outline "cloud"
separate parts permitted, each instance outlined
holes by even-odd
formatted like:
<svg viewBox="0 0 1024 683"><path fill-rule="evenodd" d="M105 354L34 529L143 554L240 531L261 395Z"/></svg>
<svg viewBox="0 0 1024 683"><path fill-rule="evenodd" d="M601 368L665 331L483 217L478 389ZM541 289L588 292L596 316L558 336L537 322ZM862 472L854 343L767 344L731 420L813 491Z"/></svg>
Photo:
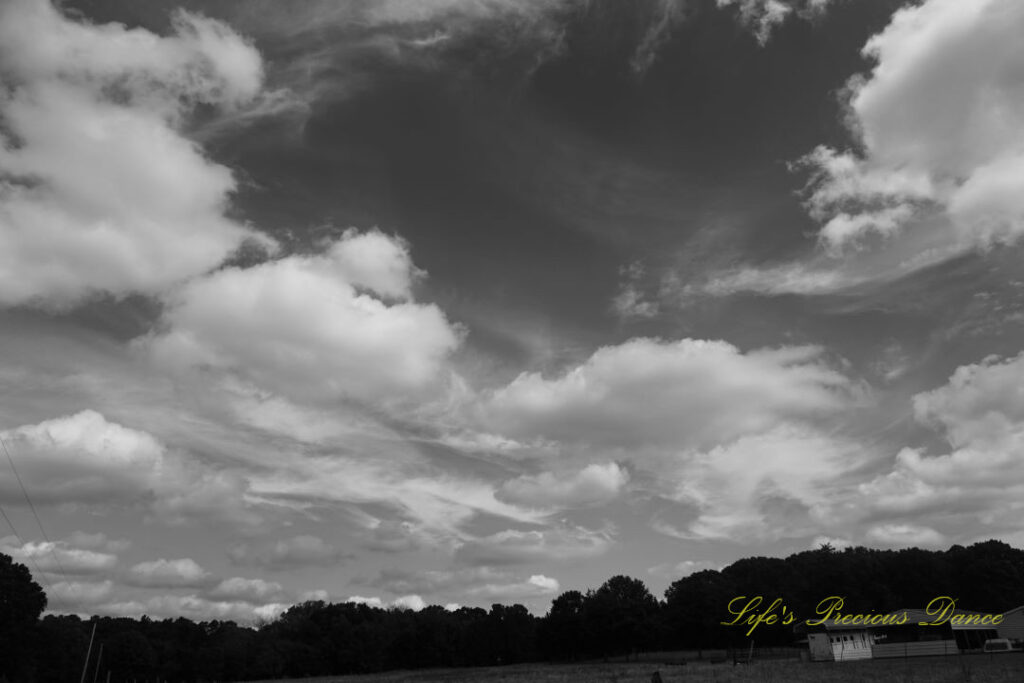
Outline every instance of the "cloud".
<svg viewBox="0 0 1024 683"><path fill-rule="evenodd" d="M215 620L231 620L246 625L275 620L292 605L285 603L270 603L254 605L244 601L234 601L212 600L195 595L156 595L145 599L137 600L109 601L97 604L91 608L97 614L138 618L144 615L158 619L184 617L197 622Z"/></svg>
<svg viewBox="0 0 1024 683"><path fill-rule="evenodd" d="M772 31L792 15L807 19L821 14L832 0L716 0L718 8L733 7L737 9L739 21L752 31L760 44L764 45L769 41Z"/></svg>
<svg viewBox="0 0 1024 683"><path fill-rule="evenodd" d="M799 537L827 529L837 515L834 495L848 487L872 452L845 438L831 435L828 425L838 423L842 409L856 407L859 388L825 361L820 347L798 346L742 352L725 341L633 339L617 346L605 347L553 378L527 372L485 398L481 413L486 430L518 439L544 439L559 459L563 473L578 461L599 455L627 463L634 488L673 502L672 514L662 511L652 520L655 530L678 538L750 540L756 537ZM522 505L565 507L609 499L626 484L622 466L589 464L575 474L526 474L503 485L498 496ZM559 556L546 550L547 534L554 538L565 531L509 531L484 539L470 539L456 555L474 563L514 562L513 557ZM600 554L607 539L584 535L569 544L571 554Z"/></svg>
<svg viewBox="0 0 1024 683"><path fill-rule="evenodd" d="M209 160L181 131L188 114L197 104L233 108L255 96L262 82L261 58L253 48L224 24L185 12L173 14L172 35L164 37L116 24L96 25L67 19L47 0L11 0L0 8L0 78L5 90L0 100L0 177L0 304L66 308L101 292L119 297L132 293L157 294L187 278L211 270L255 233L225 215L228 199L237 184L230 170Z"/></svg>
<svg viewBox="0 0 1024 683"><path fill-rule="evenodd" d="M498 491L498 497L523 506L542 508L571 508L605 503L617 497L629 480L629 472L616 463L589 465L580 471L568 476L559 476L551 472L543 472L537 475L524 475L505 482Z"/></svg>
<svg viewBox="0 0 1024 683"><path fill-rule="evenodd" d="M539 562L566 561L575 559L596 557L605 553L611 546L613 537L609 530L591 530L580 527L557 526L548 529L524 531L510 529L467 541L460 546L455 554L456 560L464 564L475 565L512 565Z"/></svg>
<svg viewBox="0 0 1024 683"><path fill-rule="evenodd" d="M771 295L795 294L800 295L823 295L843 290L865 281L864 277L847 274L834 267L829 268L817 267L798 262L762 267L745 266L713 273L702 287L702 291L714 296L727 296L744 292L750 292Z"/></svg>
<svg viewBox="0 0 1024 683"><path fill-rule="evenodd" d="M617 295L612 299L611 306L614 313L623 320L652 318L658 316L659 308L657 302L647 300L643 291L641 282L645 275L645 269L640 262L635 262L619 270L622 278Z"/></svg>
<svg viewBox="0 0 1024 683"><path fill-rule="evenodd" d="M266 567L273 570L279 570L310 566L334 567L346 557L340 550L318 537L310 535L298 535L292 537L262 544L242 543L232 546L228 551L229 558L234 564Z"/></svg>
<svg viewBox="0 0 1024 683"><path fill-rule="evenodd" d="M418 529L416 525L408 521L375 519L365 534L362 545L367 549L382 552L398 552L409 550L419 549L429 544L418 533Z"/></svg>
<svg viewBox="0 0 1024 683"><path fill-rule="evenodd" d="M111 539L102 533L89 533L81 531L75 531L70 534L65 541L69 545L81 548L93 550L104 550L111 553L116 553L124 551L131 545L131 541L127 539Z"/></svg>
<svg viewBox="0 0 1024 683"><path fill-rule="evenodd" d="M393 439L381 450L381 444L367 445L360 457L333 456L329 457L308 457L289 463L288 472L276 472L266 476L253 476L253 492L269 500L302 500L323 503L370 503L384 505L412 525L406 528L421 539L448 545L466 536L459 528L477 515L485 514L524 523L539 523L544 513L503 502L497 498L494 485L482 480L457 477L439 468L427 466L416 450Z"/></svg>
<svg viewBox="0 0 1024 683"><path fill-rule="evenodd" d="M99 502L112 499L132 499L147 498L157 484L157 475L164 458L164 447L150 434L109 422L99 413L89 410L4 432L4 439L22 466L20 472L36 502ZM13 476L4 475L0 480L0 493L8 502L21 498Z"/></svg>
<svg viewBox="0 0 1024 683"><path fill-rule="evenodd" d="M248 268L230 267L188 283L170 297L163 321L167 329L141 342L160 360L173 367L212 367L235 373L272 392L308 400L335 400L343 398L367 401L402 398L439 380L445 358L459 345L459 333L435 305L413 303L410 290L415 273L405 243L377 232L359 234L350 231L317 255L293 255Z"/></svg>
<svg viewBox="0 0 1024 683"><path fill-rule="evenodd" d="M646 319L656 317L659 311L658 303L644 299L644 295L635 284L628 283L621 287L620 292L612 299L612 309L621 319Z"/></svg>
<svg viewBox="0 0 1024 683"><path fill-rule="evenodd" d="M837 493L844 489L843 482L867 462L868 455L862 445L827 436L813 430L788 426L781 426L764 433L742 437L734 442L703 452L687 454L672 478L678 483L674 498L693 507L697 515L682 529L675 528L671 535L693 539L726 538L734 540L789 537L806 535L831 522Z"/></svg>
<svg viewBox="0 0 1024 683"><path fill-rule="evenodd" d="M871 531L877 539L899 544L916 534L933 545L946 538L973 541L978 527L993 535L1011 535L1024 529L1020 516L1024 491L1024 464L1018 456L1024 449L1024 398L1019 377L1024 370L1024 353L1009 359L988 358L980 363L958 367L945 385L914 396L914 415L920 423L938 428L950 446L948 452L933 454L922 448L903 448L897 455L890 471L858 486L863 508L870 511L870 517L885 519ZM920 526L921 519L928 523L927 527Z"/></svg>
<svg viewBox="0 0 1024 683"><path fill-rule="evenodd" d="M510 572L484 566L445 570L410 571L402 570L383 570L375 584L394 593L426 594L435 598L457 595L480 600L518 600L542 597L558 592L560 585L556 579L540 574L534 574L524 579Z"/></svg>
<svg viewBox="0 0 1024 683"><path fill-rule="evenodd" d="M261 579L237 577L233 577L223 580L209 591L207 596L214 599L232 601L243 601L252 604L264 604L274 602L286 602L287 593L280 583L265 581Z"/></svg>
<svg viewBox="0 0 1024 683"><path fill-rule="evenodd" d="M667 578L676 579L691 575L700 571L715 569L720 569L721 565L710 561L702 560L685 560L674 564L670 563L665 563L657 565L648 569L650 574Z"/></svg>
<svg viewBox="0 0 1024 683"><path fill-rule="evenodd" d="M87 575L102 574L108 572L116 566L118 558L113 554L72 547L66 542L38 542L28 541L23 544L15 545L16 541L14 537L0 538L0 551L10 556L16 561L28 564L34 569L52 574Z"/></svg>
<svg viewBox="0 0 1024 683"><path fill-rule="evenodd" d="M931 0L900 9L884 30L870 39L862 51L877 62L870 75L853 78L848 85L849 122L863 150L856 153L820 147L806 159L818 171L811 182L808 205L812 214L826 222L820 238L834 250L860 241L871 232L893 236L924 211L938 211L955 226L957 240L968 245L1017 240L1024 232L1024 187L1021 180L1024 161L1024 84L1017 75L1024 66L1024 50L1018 38L1024 23L1024 7L1012 0L993 0L965 3L954 0Z"/></svg>
<svg viewBox="0 0 1024 683"><path fill-rule="evenodd" d="M244 499L246 482L237 475L208 468L177 453L170 452L153 435L109 421L97 411L87 410L78 413L4 431L2 437L19 464L19 472L35 503L73 503L93 506L144 505L166 522L175 522L197 515L242 523L252 522L255 518ZM20 504L23 498L13 475L0 474L0 500Z"/></svg>
<svg viewBox="0 0 1024 683"><path fill-rule="evenodd" d="M938 546L945 543L945 538L937 531L928 527L914 524L882 524L871 528L866 532L866 537L869 541L883 545L914 547L921 547Z"/></svg>
<svg viewBox="0 0 1024 683"><path fill-rule="evenodd" d="M300 595L300 602L313 601L330 602L331 598L330 594L325 589L313 589L315 590L305 591Z"/></svg>
<svg viewBox="0 0 1024 683"><path fill-rule="evenodd" d="M366 597L357 595L355 596L351 596L346 599L346 603L363 604L370 606L370 607L383 608L384 604L381 598L377 597Z"/></svg>
<svg viewBox="0 0 1024 683"><path fill-rule="evenodd" d="M156 560L141 562L131 567L125 579L129 585L152 588L193 588L207 585L213 580L210 574L191 558L185 558L170 560L161 558Z"/></svg>
<svg viewBox="0 0 1024 683"><path fill-rule="evenodd" d="M745 353L725 341L682 340L673 342L641 338L597 350L583 363L566 370L561 376L549 379L537 373L523 373L505 387L495 392L485 407L485 418L494 430L514 437L530 435L560 441L629 448L653 444L678 448L708 446L767 429L784 420L826 414L843 406L847 380L824 364L821 349L811 346L753 350Z"/></svg>
<svg viewBox="0 0 1024 683"><path fill-rule="evenodd" d="M689 2L685 0L658 0L651 22L632 56L630 66L635 73L642 74L646 72L656 60L661 49L671 38L673 30L685 21Z"/></svg>
<svg viewBox="0 0 1024 683"><path fill-rule="evenodd" d="M391 606L400 609L419 611L426 607L426 602L418 595L412 594L410 595L401 596L392 601Z"/></svg>
<svg viewBox="0 0 1024 683"><path fill-rule="evenodd" d="M524 581L509 583L488 583L467 589L465 595L477 598L507 601L546 597L557 593L560 588L559 580L540 574L534 574Z"/></svg>
<svg viewBox="0 0 1024 683"><path fill-rule="evenodd" d="M111 580L96 582L63 581L52 584L49 588L48 594L49 602L49 609L53 611L67 609L79 609L86 606L94 606L104 601L112 594L114 585Z"/></svg>

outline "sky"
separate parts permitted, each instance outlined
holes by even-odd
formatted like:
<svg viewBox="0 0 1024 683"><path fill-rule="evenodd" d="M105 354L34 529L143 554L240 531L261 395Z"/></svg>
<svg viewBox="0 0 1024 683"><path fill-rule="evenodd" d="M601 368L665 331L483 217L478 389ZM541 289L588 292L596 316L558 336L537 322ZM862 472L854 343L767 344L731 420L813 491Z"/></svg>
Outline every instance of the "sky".
<svg viewBox="0 0 1024 683"><path fill-rule="evenodd" d="M57 613L266 621L301 600L360 601L386 606L522 604L541 615L561 591L591 589L617 573L640 577L658 597L675 578L754 555L782 556L821 545L941 548L995 538L1024 548L1024 42L1024 4L1011 0L361 0L335 1L6 0L0 10L0 435L7 450L0 462L1 551L28 565Z"/></svg>

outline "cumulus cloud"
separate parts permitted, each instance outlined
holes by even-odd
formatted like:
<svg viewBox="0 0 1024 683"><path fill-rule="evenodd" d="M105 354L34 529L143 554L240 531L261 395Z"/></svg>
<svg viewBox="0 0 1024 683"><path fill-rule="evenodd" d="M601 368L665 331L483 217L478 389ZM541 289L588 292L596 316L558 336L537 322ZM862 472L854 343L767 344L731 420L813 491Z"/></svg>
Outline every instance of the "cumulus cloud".
<svg viewBox="0 0 1024 683"><path fill-rule="evenodd" d="M896 544L921 536L921 542L934 545L947 538L971 541L979 525L994 534L1010 535L1023 529L1020 519L1024 489L1024 463L1018 455L1024 451L1024 391L1019 380L1024 372L1024 353L1009 359L988 358L980 363L959 367L944 386L914 396L915 416L921 423L939 428L951 447L947 453L933 454L922 448L903 448L897 455L892 470L858 487L866 508L876 517L887 519L871 530L872 538ZM929 526L919 526L923 519Z"/></svg>
<svg viewBox="0 0 1024 683"><path fill-rule="evenodd" d="M786 347L743 352L725 341L633 339L620 345L600 348L583 363L550 380L537 373L524 373L493 394L485 408L486 418L495 430L514 436L536 435L558 441L597 444L626 448L652 444L678 448L712 446L751 432L764 431L784 420L827 413L843 406L848 380L824 364L821 349L814 347Z"/></svg>
<svg viewBox="0 0 1024 683"><path fill-rule="evenodd" d="M466 589L465 594L474 597L507 601L527 599L549 596L557 593L560 588L559 580L540 574L536 574L523 581L508 583L488 583Z"/></svg>
<svg viewBox="0 0 1024 683"><path fill-rule="evenodd" d="M79 413L5 431L1 435L19 462L19 473L37 503L71 503L95 506L137 504L146 506L166 522L178 521L198 514L238 522L252 522L254 517L244 499L246 482L237 475L211 469L167 449L149 433L111 422L98 412L87 409ZM23 496L12 474L0 474L0 500L20 504Z"/></svg>
<svg viewBox="0 0 1024 683"><path fill-rule="evenodd" d="M730 538L736 540L807 535L830 521L836 493L842 489L842 479L864 465L866 455L862 446L826 436L811 430L783 426L764 433L742 437L734 442L703 452L689 454L675 476L678 482L675 499L693 506L697 516L673 534L685 538Z"/></svg>
<svg viewBox="0 0 1024 683"><path fill-rule="evenodd" d="M426 601L419 595L415 594L410 594L397 597L389 602L385 601L379 597L351 596L345 601L349 603L363 604L382 609L393 609L419 611L425 608L427 605Z"/></svg>
<svg viewBox="0 0 1024 683"><path fill-rule="evenodd" d="M968 245L1017 240L1024 232L1024 187L1021 180L1024 158L1024 85L1017 75L1024 66L1024 50L1018 36L1024 24L1024 7L1013 0L988 0L966 3L955 0L931 0L899 10L885 29L867 42L863 53L877 62L869 76L853 78L848 87L849 120L862 148L860 152L842 152L822 146L805 160L817 169L808 202L812 214L826 222L820 237L834 250L859 241L869 233L895 234L925 207L943 213L957 229L957 239Z"/></svg>
<svg viewBox="0 0 1024 683"><path fill-rule="evenodd" d="M382 608L384 607L384 603L381 598L376 596L370 597L355 595L347 598L346 603L363 604L371 607Z"/></svg>
<svg viewBox="0 0 1024 683"><path fill-rule="evenodd" d="M529 437L550 442L564 469L584 458L592 461L596 453L628 463L636 488L674 502L674 513L658 513L653 522L655 530L681 538L745 540L766 535L776 538L810 535L833 519L832 493L840 488L865 461L867 451L829 433L824 425L837 419L841 409L857 406L858 388L825 360L818 347L786 347L743 352L725 341L635 339L595 351L588 359L549 379L537 373L524 373L487 397L480 414L488 430L522 439ZM521 505L564 507L608 500L625 486L627 471L619 465L589 464L576 473L524 475L500 487L498 496ZM458 553L496 563L510 561L505 547L514 547L525 555L545 555L546 534L556 539L564 530L512 531L468 542ZM572 554L600 553L604 544L599 536L581 535L570 546Z"/></svg>
<svg viewBox="0 0 1024 683"><path fill-rule="evenodd" d="M279 570L307 566L336 566L345 556L340 550L318 537L310 535L298 535L292 537L264 543L239 543L228 549L228 556L234 564L266 567L273 570Z"/></svg>
<svg viewBox="0 0 1024 683"><path fill-rule="evenodd" d="M197 622L213 620L230 620L247 625L274 620L286 611L292 605L285 603L270 603L254 605L244 601L212 600L195 595L156 595L148 598L135 600L117 600L98 603L91 608L96 614L137 618L145 616L158 619L184 617Z"/></svg>
<svg viewBox="0 0 1024 683"><path fill-rule="evenodd" d="M164 321L167 330L144 341L156 357L172 366L214 367L235 373L268 390L300 399L352 399L373 401L404 396L408 392L423 389L438 379L445 357L459 345L459 334L437 306L412 302L410 288L416 273L404 243L375 231L364 234L348 232L321 253L307 256L293 255L248 268L227 268L187 283L169 299Z"/></svg>
<svg viewBox="0 0 1024 683"><path fill-rule="evenodd" d="M127 549L131 544L130 540L122 538L118 539L112 539L101 533L89 533L81 531L75 531L68 536L65 540L67 544L75 547L93 550L103 550L112 553L117 553Z"/></svg>
<svg viewBox="0 0 1024 683"><path fill-rule="evenodd" d="M22 464L21 473L37 502L99 502L112 499L144 499L152 493L164 455L164 448L156 439L147 433L109 422L99 413L88 410L72 415L18 428L4 433L4 439ZM0 494L8 501L17 500L21 495L13 475L0 475Z"/></svg>
<svg viewBox="0 0 1024 683"><path fill-rule="evenodd" d="M419 611L426 607L426 603L421 596L413 594L409 595L401 596L392 601L391 606L400 609L406 610Z"/></svg>
<svg viewBox="0 0 1024 683"><path fill-rule="evenodd" d="M604 503L617 497L629 480L628 471L616 463L591 464L580 471L567 476L559 476L551 472L543 472L537 475L524 475L505 482L498 491L499 497L514 503L530 507L547 508L570 508Z"/></svg>
<svg viewBox="0 0 1024 683"><path fill-rule="evenodd" d="M156 560L141 562L131 567L125 579L126 583L137 586L152 588L192 588L206 585L211 582L212 576L191 558L185 558L170 560L161 558Z"/></svg>
<svg viewBox="0 0 1024 683"><path fill-rule="evenodd" d="M114 554L73 547L67 542L38 542L28 541L19 545L14 537L0 538L0 551L10 556L16 561L28 564L33 568L43 572L76 575L90 575L106 573L116 566L118 559Z"/></svg>
<svg viewBox="0 0 1024 683"><path fill-rule="evenodd" d="M181 131L188 114L197 104L232 107L252 99L262 84L262 65L257 51L222 23L181 11L172 16L173 35L163 37L117 24L96 25L68 19L48 0L13 0L0 7L0 76L5 91L0 100L0 177L0 304L66 308L94 294L159 293L185 279L212 269L254 233L225 215L227 201L236 184L230 169L212 162Z"/></svg>

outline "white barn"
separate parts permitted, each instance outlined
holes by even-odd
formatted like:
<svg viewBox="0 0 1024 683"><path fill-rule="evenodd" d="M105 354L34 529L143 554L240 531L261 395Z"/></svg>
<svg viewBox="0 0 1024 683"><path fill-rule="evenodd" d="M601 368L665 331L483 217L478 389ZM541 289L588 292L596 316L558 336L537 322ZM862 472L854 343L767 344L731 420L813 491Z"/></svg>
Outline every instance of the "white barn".
<svg viewBox="0 0 1024 683"><path fill-rule="evenodd" d="M863 659L920 656L953 655L966 651L980 650L987 639L997 637L996 626L946 623L936 626L921 626L922 622L932 621L935 617L920 609L904 609L891 613L892 619L886 623L868 624L842 624L830 619L810 627L805 621L796 628L797 633L806 633L810 660L815 661L849 661ZM1024 605L1008 613L1004 620L1008 629L1005 636L1001 630L999 636L1013 639L1024 636ZM957 615L974 615L978 613L955 609Z"/></svg>
<svg viewBox="0 0 1024 683"><path fill-rule="evenodd" d="M997 627L999 637L1009 639L1014 642L1019 646L1021 642L1024 642L1024 605L1005 612L1003 616L1003 620Z"/></svg>
<svg viewBox="0 0 1024 683"><path fill-rule="evenodd" d="M810 653L810 658L814 661L848 661L872 658L872 647L874 640L869 631L861 626L845 629L838 627L822 632L808 633L808 645Z"/></svg>

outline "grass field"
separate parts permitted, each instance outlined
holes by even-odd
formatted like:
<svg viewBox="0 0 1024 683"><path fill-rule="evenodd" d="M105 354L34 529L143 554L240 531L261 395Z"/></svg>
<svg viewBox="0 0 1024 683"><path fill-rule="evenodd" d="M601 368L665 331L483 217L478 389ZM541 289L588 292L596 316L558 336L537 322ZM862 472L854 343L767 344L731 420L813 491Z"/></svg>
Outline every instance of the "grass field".
<svg viewBox="0 0 1024 683"><path fill-rule="evenodd" d="M649 683L653 671L658 670L665 682L676 681L694 683L809 683L813 682L860 683L1024 683L1024 654L972 655L928 658L892 659L837 663L808 663L795 660L754 662L748 665L734 666L730 663L713 664L695 661L684 666L647 663L611 664L527 665L470 669L452 669L411 672L394 672L375 675L296 679L305 683L467 683L479 681L485 683Z"/></svg>

